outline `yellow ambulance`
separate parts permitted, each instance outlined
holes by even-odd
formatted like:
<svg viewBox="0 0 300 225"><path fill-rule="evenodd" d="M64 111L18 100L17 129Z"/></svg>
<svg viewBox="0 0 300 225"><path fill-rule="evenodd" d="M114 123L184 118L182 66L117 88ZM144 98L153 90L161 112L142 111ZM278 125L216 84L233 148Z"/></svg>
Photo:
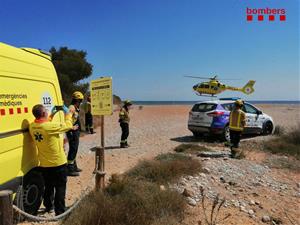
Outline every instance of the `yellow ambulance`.
<svg viewBox="0 0 300 225"><path fill-rule="evenodd" d="M12 190L17 194L15 199L19 199L18 204L22 204L27 212L34 214L40 206L44 189L44 182L37 168L38 164L37 155L37 151L29 134L28 129L29 124L34 120L31 110L34 105L39 104L43 104L49 111L55 106L62 106L63 103L58 80L55 69L52 63L50 54L37 49L13 47L0 42L0 190ZM58 122L63 120L63 113L61 112L53 119Z"/></svg>

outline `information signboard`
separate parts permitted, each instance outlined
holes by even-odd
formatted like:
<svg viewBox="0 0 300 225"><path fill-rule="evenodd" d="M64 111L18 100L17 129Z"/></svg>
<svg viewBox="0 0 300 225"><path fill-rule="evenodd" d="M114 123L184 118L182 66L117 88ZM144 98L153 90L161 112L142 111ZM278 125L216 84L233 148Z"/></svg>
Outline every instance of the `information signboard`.
<svg viewBox="0 0 300 225"><path fill-rule="evenodd" d="M110 77L101 77L101 78L94 80L92 80L90 84L91 100L91 109L92 115L111 115L113 111L112 87L112 78Z"/></svg>

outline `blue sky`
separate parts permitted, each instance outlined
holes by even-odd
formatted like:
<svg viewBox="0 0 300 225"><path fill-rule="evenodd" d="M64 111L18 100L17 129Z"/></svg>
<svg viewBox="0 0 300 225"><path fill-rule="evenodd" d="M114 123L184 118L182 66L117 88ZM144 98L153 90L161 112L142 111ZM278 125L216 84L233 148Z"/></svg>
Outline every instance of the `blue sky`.
<svg viewBox="0 0 300 225"><path fill-rule="evenodd" d="M209 76L216 74L221 78L238 78L242 80L223 82L235 86L242 86L250 79L256 80L255 93L249 96L234 92L226 92L220 97L239 96L251 100L300 100L299 87L299 0L135 0L62 1L54 0L50 1L30 0L26 1L12 0L1 0L0 15L0 41L19 47L34 47L48 50L52 46L58 47L63 46L88 51L88 61L94 65L94 70L91 79L104 75L113 76L114 93L122 97L137 100L198 100L202 98L195 95L192 90L192 85L201 81L183 77L184 75ZM286 10L286 22L255 21L251 22L246 21L246 7L253 8L273 8Z"/></svg>

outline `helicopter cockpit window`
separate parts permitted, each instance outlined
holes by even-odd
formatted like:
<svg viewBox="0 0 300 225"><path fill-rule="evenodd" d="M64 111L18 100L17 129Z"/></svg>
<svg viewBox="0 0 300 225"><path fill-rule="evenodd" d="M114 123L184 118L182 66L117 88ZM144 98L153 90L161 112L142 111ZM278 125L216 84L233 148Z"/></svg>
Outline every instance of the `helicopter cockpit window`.
<svg viewBox="0 0 300 225"><path fill-rule="evenodd" d="M201 83L200 88L204 88L205 86L206 85L202 84Z"/></svg>
<svg viewBox="0 0 300 225"><path fill-rule="evenodd" d="M209 88L209 85L204 85L204 88Z"/></svg>
<svg viewBox="0 0 300 225"><path fill-rule="evenodd" d="M215 109L216 109L217 105L218 104L210 103L201 103L199 104L195 104L192 109L192 112L206 112L211 111Z"/></svg>

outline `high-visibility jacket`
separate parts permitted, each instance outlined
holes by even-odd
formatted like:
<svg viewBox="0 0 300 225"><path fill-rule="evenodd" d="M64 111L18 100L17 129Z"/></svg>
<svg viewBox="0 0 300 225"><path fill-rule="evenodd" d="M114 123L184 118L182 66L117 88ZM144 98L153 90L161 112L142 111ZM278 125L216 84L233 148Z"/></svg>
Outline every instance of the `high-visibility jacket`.
<svg viewBox="0 0 300 225"><path fill-rule="evenodd" d="M73 112L74 112L72 116L72 120L73 126L76 125L80 126L79 127L79 131L81 128L80 119L79 117L80 113L80 109L78 108L74 105L70 105L69 108L70 111Z"/></svg>
<svg viewBox="0 0 300 225"><path fill-rule="evenodd" d="M84 105L84 106L83 109L84 107L84 112L87 113L91 113L91 103L87 101Z"/></svg>
<svg viewBox="0 0 300 225"><path fill-rule="evenodd" d="M243 131L245 125L245 121L246 117L244 112L240 109L236 109L232 111L231 110L229 124L229 128L232 130L239 131Z"/></svg>
<svg viewBox="0 0 300 225"><path fill-rule="evenodd" d="M130 122L129 111L127 110L123 107L122 107L119 113L119 122L122 123L128 123Z"/></svg>
<svg viewBox="0 0 300 225"><path fill-rule="evenodd" d="M39 163L41 167L56 167L67 163L67 161L63 146L63 133L73 128L72 119L72 114L67 114L65 118L65 123L60 123L52 122L48 120L36 120L30 124L29 129L31 135L38 149L38 157Z"/></svg>

